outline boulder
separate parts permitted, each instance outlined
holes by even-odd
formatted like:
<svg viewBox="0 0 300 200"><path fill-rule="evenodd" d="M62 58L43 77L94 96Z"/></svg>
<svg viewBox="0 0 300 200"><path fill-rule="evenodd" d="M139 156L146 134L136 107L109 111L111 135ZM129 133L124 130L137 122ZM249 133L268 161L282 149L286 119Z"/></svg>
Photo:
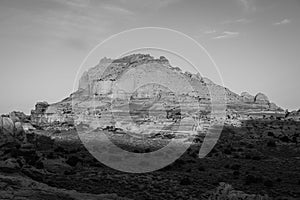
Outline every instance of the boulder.
<svg viewBox="0 0 300 200"><path fill-rule="evenodd" d="M255 97L251 95L247 92L242 92L241 95L242 101L246 103L254 103L254 99Z"/></svg>
<svg viewBox="0 0 300 200"><path fill-rule="evenodd" d="M27 120L27 116L22 112L16 111L12 111L14 112L9 113L9 118L14 122L20 122L18 121L22 122L25 122Z"/></svg>
<svg viewBox="0 0 300 200"><path fill-rule="evenodd" d="M265 94L261 93L259 93L255 96L254 101L255 103L260 104L269 104L270 103L268 98Z"/></svg>
<svg viewBox="0 0 300 200"><path fill-rule="evenodd" d="M5 117L0 117L0 154L1 156L1 151L4 152L6 151L4 150L10 150L15 147L19 145L20 142L18 141L16 137L14 137L14 125L12 121L9 118Z"/></svg>
<svg viewBox="0 0 300 200"><path fill-rule="evenodd" d="M3 132L7 132L11 134L12 136L14 133L14 128L15 130L14 123L9 117L0 117L0 128L1 130L2 128Z"/></svg>
<svg viewBox="0 0 300 200"><path fill-rule="evenodd" d="M15 130L14 134L16 138L17 137L19 140L23 140L25 136L25 132L24 132L22 123L20 122L15 122Z"/></svg>

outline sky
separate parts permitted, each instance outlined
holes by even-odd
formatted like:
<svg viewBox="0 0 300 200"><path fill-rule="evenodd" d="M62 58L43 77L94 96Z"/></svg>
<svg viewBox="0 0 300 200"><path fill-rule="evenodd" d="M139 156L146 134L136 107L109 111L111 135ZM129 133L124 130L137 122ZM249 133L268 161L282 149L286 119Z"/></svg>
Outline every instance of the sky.
<svg viewBox="0 0 300 200"><path fill-rule="evenodd" d="M244 91L254 95L259 92L265 93L271 101L284 108L292 110L300 108L299 76L300 72L300 38L300 0L151 0L39 0L0 0L0 7L0 100L0 113L7 113L14 110L22 111L28 114L37 101L58 102L71 94L77 72L83 60L96 45L112 35L128 29L153 26L177 30L191 37L201 44L210 54L218 66L225 86L234 92L239 94ZM107 55L99 55L99 59Z"/></svg>

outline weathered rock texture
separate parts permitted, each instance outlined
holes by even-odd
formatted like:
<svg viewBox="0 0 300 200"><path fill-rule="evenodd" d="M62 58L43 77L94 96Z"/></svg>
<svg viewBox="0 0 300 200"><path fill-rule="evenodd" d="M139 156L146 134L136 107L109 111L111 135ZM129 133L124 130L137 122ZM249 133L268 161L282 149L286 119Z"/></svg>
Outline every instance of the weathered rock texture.
<svg viewBox="0 0 300 200"><path fill-rule="evenodd" d="M97 109L93 111L86 110L89 112L96 112L91 114L99 115L105 110L109 109L111 98L110 94L113 93L113 86L116 81L121 82L125 79L127 84L139 84L139 77L146 73L151 75L146 78L155 80L159 79L163 82L175 85L179 93L179 97L182 101L189 102L196 98L202 108L209 109L212 98L218 103L224 103L224 93L226 98L226 104L229 109L237 112L254 111L260 112L263 111L283 111L275 104L270 102L267 96L261 93L253 96L244 91L241 95L236 94L228 89L214 83L210 80L197 74L193 74L188 72L182 72L180 68L171 66L169 62L165 57L155 58L147 54L134 54L125 57L113 60L113 59L104 58L94 67L83 73L79 81L78 91L74 93L69 97L60 102L50 105L45 102L41 102L37 103L35 109L31 114L31 120L38 126L59 123L71 123L74 115L72 108L72 99L79 105L82 104L83 107L87 107L87 103L92 105L94 98L98 99L97 105L93 105ZM125 98L127 94L120 94L120 99ZM187 84L178 84L186 81ZM140 81L146 81L144 79Z"/></svg>
<svg viewBox="0 0 300 200"><path fill-rule="evenodd" d="M255 103L264 104L268 104L269 103L269 99L268 98L265 94L261 93L259 93L255 96L254 101Z"/></svg>
<svg viewBox="0 0 300 200"><path fill-rule="evenodd" d="M241 95L242 101L246 103L254 103L254 96L251 95L247 92L242 92Z"/></svg>

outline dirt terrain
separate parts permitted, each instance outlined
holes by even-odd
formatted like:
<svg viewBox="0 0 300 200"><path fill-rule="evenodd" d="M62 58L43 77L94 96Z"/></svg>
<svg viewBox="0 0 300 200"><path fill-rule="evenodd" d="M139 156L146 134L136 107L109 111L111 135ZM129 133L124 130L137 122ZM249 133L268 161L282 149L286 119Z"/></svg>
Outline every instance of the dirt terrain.
<svg viewBox="0 0 300 200"><path fill-rule="evenodd" d="M238 128L230 126L225 127L217 144L208 156L203 159L198 158L199 143L194 143L182 157L172 164L158 171L142 174L122 173L105 166L92 157L79 140L75 130L56 132L37 130L32 133L27 133L28 143L21 143L16 139L1 146L1 176L19 176L46 184L50 187L64 189L68 191L75 190L79 193L100 194L115 194L119 197L126 197L132 199L207 199L222 182L229 184L235 189L250 194L268 195L269 199L300 199L300 178L299 135L300 123L293 121L251 120L243 122L243 126ZM4 193L8 187L1 186ZM48 135L52 135L52 139Z"/></svg>

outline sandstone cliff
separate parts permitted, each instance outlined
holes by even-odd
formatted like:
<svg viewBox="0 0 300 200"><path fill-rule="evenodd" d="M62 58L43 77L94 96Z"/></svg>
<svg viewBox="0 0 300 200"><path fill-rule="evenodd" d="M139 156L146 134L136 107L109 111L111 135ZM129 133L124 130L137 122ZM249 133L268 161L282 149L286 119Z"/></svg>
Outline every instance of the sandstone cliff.
<svg viewBox="0 0 300 200"><path fill-rule="evenodd" d="M38 125L44 124L63 123L72 123L72 118L74 114L72 108L72 100L80 104L89 104L92 99L97 98L99 101L96 107L100 109L92 111L101 114L102 111L109 109L113 91L113 86L117 81L119 85L129 88L130 84L135 85L141 84L144 82L159 81L165 84L174 85L177 94L183 100L188 101L196 99L203 108L208 108L213 94L215 99L222 101L223 96L220 94L225 93L227 109L235 112L254 111L260 112L263 111L270 111L275 112L283 110L270 101L266 95L259 93L253 96L245 92L239 95L225 88L214 83L210 80L197 74L193 74L188 72L183 72L180 68L171 66L169 62L165 57L155 58L147 54L134 54L117 59L104 58L100 60L99 64L83 73L79 81L78 91L74 93L69 97L60 102L50 105L45 102L40 102L36 104L35 110L32 111L31 116L32 121ZM124 94L118 93L120 99L128 97L128 94ZM142 76L146 73L149 76ZM183 82L187 84L178 84ZM144 80L146 78L150 80Z"/></svg>

